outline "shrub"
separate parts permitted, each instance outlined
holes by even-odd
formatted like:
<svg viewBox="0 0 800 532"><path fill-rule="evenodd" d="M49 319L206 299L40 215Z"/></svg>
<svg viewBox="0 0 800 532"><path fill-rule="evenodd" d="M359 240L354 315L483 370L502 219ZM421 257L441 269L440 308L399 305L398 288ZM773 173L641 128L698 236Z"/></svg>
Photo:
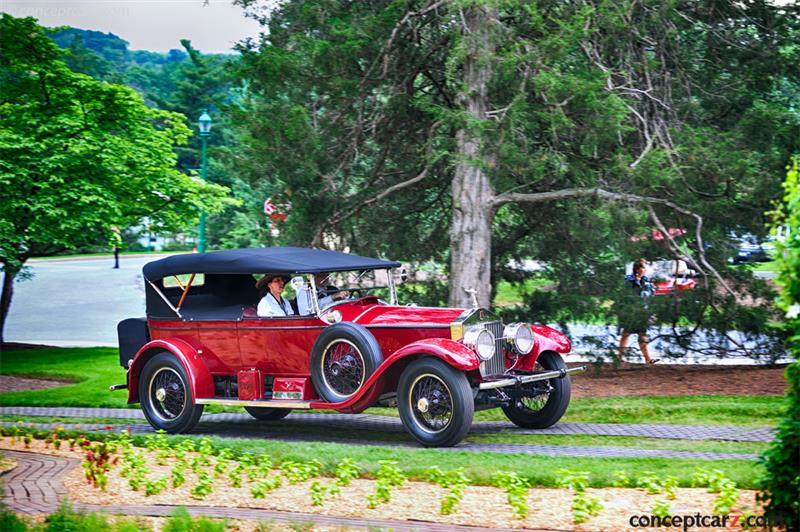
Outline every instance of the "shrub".
<svg viewBox="0 0 800 532"><path fill-rule="evenodd" d="M173 515L166 523L163 528L163 532L225 532L227 525L226 521L222 520L215 520L203 517L193 519L185 508L178 508Z"/></svg>
<svg viewBox="0 0 800 532"><path fill-rule="evenodd" d="M767 472L760 483L762 491L759 495L759 500L766 503L766 515L774 520L783 520L788 530L800 529L800 469L796 458L800 455L800 238L800 158L794 157L789 168L784 186L786 194L782 208L776 212L775 224L788 226L790 234L785 244L778 246L777 262L779 267L778 281L783 287L777 303L779 307L786 312L786 326L789 337L788 347L796 361L786 367L785 376L788 383L786 415L778 426L776 437L771 446L762 457Z"/></svg>

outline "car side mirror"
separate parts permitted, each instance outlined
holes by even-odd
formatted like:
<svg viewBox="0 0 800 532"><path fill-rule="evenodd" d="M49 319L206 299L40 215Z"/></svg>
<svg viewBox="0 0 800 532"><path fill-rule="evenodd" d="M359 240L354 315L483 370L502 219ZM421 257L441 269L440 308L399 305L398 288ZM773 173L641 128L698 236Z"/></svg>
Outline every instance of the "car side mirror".
<svg viewBox="0 0 800 532"><path fill-rule="evenodd" d="M305 281L303 277L301 276L296 276L291 279L290 283L292 287L295 291L296 292L298 291L305 286Z"/></svg>

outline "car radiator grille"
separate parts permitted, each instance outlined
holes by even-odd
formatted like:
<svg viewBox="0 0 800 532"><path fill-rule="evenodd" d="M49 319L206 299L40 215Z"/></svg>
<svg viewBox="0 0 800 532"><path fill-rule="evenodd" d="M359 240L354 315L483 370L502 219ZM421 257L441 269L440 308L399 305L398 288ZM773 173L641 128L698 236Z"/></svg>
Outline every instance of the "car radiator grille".
<svg viewBox="0 0 800 532"><path fill-rule="evenodd" d="M482 361L480 365L480 372L483 377L489 376L502 375L505 371L505 342L503 335L504 328L502 322L498 321L484 322L482 325L488 329L495 336L495 353L493 357L486 361Z"/></svg>

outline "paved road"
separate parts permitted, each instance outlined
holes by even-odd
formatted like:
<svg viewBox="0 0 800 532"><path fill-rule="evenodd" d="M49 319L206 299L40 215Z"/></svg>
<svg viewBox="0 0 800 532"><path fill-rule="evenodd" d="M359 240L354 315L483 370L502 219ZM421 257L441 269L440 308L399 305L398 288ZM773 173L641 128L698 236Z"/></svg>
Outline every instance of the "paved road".
<svg viewBox="0 0 800 532"><path fill-rule="evenodd" d="M113 257L91 258L77 260L35 261L28 263L33 276L31 280L16 283L14 296L5 327L5 341L68 346L72 345L117 346L116 324L127 317L144 316L144 287L140 268L156 256L120 257L120 269L113 269Z"/></svg>

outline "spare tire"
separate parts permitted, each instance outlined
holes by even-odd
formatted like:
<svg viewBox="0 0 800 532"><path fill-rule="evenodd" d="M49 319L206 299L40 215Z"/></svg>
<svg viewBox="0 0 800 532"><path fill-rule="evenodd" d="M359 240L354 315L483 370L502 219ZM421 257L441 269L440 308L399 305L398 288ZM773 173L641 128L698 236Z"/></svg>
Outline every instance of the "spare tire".
<svg viewBox="0 0 800 532"><path fill-rule="evenodd" d="M312 382L317 392L323 400L332 403L341 403L353 396L373 373L383 360L383 356L377 340L365 327L349 322L341 322L329 326L320 334L311 351L311 372Z"/></svg>

